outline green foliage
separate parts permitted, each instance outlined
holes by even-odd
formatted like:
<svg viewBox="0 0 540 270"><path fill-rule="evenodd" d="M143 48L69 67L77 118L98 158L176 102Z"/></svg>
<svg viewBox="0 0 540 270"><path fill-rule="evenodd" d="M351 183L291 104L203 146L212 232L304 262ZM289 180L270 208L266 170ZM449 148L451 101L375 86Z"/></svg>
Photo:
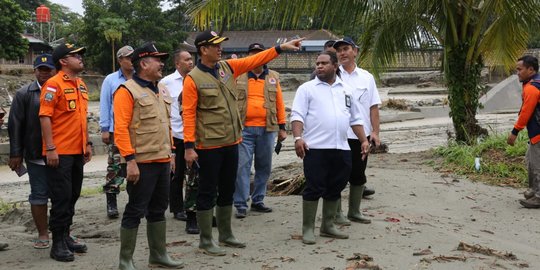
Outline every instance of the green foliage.
<svg viewBox="0 0 540 270"><path fill-rule="evenodd" d="M162 11L160 5L161 0L83 0L83 5L85 12L83 19L84 24L81 33L81 44L87 47L88 51L85 57L85 63L87 67L100 71L104 74L113 72L112 65L114 54L109 53L126 44L136 47L148 41L154 41L159 50L169 52L174 51L187 35L182 29L186 29L185 20L181 20L184 7L180 5L166 12ZM113 42L108 42L105 35L106 30L114 29L115 34L121 34L121 38ZM121 24L118 18L124 18Z"/></svg>
<svg viewBox="0 0 540 270"><path fill-rule="evenodd" d="M272 10L271 25L284 29L298 29L303 27L303 18L316 22L332 31L356 37L355 33L359 33L360 55L361 63L373 68L376 73L395 62L397 54L421 48L443 48L443 69L446 76L450 94L449 98L452 117L458 140L470 143L474 142L477 137L485 134L486 130L479 127L475 118L478 106L477 99L481 88L480 71L484 64L492 66L502 66L509 70L514 68L516 60L526 47L529 39L529 29L537 29L540 24L540 1L534 0L374 0L363 1L347 0L339 2L327 0L298 1L278 0L273 1L251 0L233 0L229 1L209 0L192 1L189 11L196 25L203 28L216 23L252 25L267 22L268 10Z"/></svg>
<svg viewBox="0 0 540 270"><path fill-rule="evenodd" d="M434 153L444 158L443 169L466 175L475 180L478 180L492 184L518 186L525 186L527 182L527 171L525 166L524 157L527 147L527 135L523 131L518 137L514 146L510 146L506 144L507 135L499 135L486 137L483 141L473 145L468 145L461 142L454 141L443 147L439 147L434 150ZM475 166L475 157L480 157L481 167L480 171L476 171Z"/></svg>
<svg viewBox="0 0 540 270"><path fill-rule="evenodd" d="M10 211L16 207L16 203L7 203L0 199L0 215L3 215Z"/></svg>
<svg viewBox="0 0 540 270"><path fill-rule="evenodd" d="M2 29L2 34L0 37L0 58L11 60L14 60L25 55L28 49L28 41L20 35L24 32L24 21L26 21L28 17L28 13L23 10L19 5L12 0L0 0L0 9L2 14L0 17L0 29Z"/></svg>

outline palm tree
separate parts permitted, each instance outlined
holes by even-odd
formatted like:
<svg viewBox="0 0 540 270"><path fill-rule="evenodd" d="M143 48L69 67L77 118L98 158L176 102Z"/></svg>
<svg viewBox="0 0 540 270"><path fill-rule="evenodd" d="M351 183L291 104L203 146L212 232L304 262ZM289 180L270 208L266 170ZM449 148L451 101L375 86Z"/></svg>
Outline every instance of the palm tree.
<svg viewBox="0 0 540 270"><path fill-rule="evenodd" d="M126 23L124 19L120 18L103 18L99 20L99 26L104 35L107 42L111 44L112 56L112 70L115 71L115 58L116 60L115 51L115 42L122 41L122 34L126 28Z"/></svg>
<svg viewBox="0 0 540 270"><path fill-rule="evenodd" d="M264 18L258 11L273 10L272 24L280 29L286 27L297 28L301 18L309 17L313 20L320 20L322 26L340 33L350 33L362 26L363 32L357 37L362 49L360 56L361 62L373 67L376 73L394 62L398 53L405 52L424 46L439 47L443 50L443 69L449 91L450 113L456 133L456 140L470 144L476 142L476 138L488 132L479 126L475 117L479 106L478 99L482 85L480 80L482 68L487 64L491 66L502 66L508 71L512 69L516 60L525 50L529 36L529 30L540 24L540 0L352 0L338 1L322 0L296 1L276 0L272 1L250 0L198 0L191 3L190 13L198 27L207 27L209 22L225 24L230 21L234 22L257 23L257 18Z"/></svg>

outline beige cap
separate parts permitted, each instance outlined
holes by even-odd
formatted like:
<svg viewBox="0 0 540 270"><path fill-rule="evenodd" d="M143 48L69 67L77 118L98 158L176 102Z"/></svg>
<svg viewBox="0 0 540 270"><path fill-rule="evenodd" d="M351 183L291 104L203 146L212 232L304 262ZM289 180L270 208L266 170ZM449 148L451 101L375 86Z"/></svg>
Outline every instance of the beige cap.
<svg viewBox="0 0 540 270"><path fill-rule="evenodd" d="M132 56L131 55L134 50L131 46L127 45L118 50L116 56L117 54L117 58L124 57Z"/></svg>

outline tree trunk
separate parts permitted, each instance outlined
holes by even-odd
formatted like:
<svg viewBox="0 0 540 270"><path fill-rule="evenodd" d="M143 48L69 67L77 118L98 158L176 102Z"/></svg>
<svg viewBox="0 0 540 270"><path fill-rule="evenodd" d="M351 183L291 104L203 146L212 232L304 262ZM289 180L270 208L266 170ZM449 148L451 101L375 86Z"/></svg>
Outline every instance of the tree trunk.
<svg viewBox="0 0 540 270"><path fill-rule="evenodd" d="M116 60L115 51L114 40L111 42L112 46L112 72L116 71L115 70L115 58Z"/></svg>
<svg viewBox="0 0 540 270"><path fill-rule="evenodd" d="M464 44L451 48L447 52L447 57L448 65L446 75L449 93L450 115L452 119L456 135L456 140L471 145L476 143L478 137L488 134L487 130L479 126L476 117L475 118L479 104L478 100L481 87L480 83L481 75L481 70L483 66L481 59L476 59L474 63L466 63L466 54L468 49L467 45Z"/></svg>

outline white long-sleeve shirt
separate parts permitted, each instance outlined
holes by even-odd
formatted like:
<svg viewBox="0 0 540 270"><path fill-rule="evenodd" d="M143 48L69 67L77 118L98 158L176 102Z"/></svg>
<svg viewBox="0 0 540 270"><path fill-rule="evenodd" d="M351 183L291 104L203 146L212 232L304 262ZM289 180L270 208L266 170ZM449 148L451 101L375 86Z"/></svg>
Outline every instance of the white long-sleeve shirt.
<svg viewBox="0 0 540 270"><path fill-rule="evenodd" d="M303 139L310 149L331 149L350 150L347 140L347 131L350 126L358 125L362 125L363 123L358 102L352 102L352 89L347 85L337 76L336 81L331 85L316 78L301 85L296 92L292 108L291 121L299 121L303 123L304 127Z"/></svg>
<svg viewBox="0 0 540 270"><path fill-rule="evenodd" d="M172 134L174 138L180 139L184 139L183 130L183 121L181 115L180 115L178 98L181 94L183 89L183 81L184 79L180 73L176 70L175 72L163 78L160 82L166 85L173 101L171 104L171 124Z"/></svg>

